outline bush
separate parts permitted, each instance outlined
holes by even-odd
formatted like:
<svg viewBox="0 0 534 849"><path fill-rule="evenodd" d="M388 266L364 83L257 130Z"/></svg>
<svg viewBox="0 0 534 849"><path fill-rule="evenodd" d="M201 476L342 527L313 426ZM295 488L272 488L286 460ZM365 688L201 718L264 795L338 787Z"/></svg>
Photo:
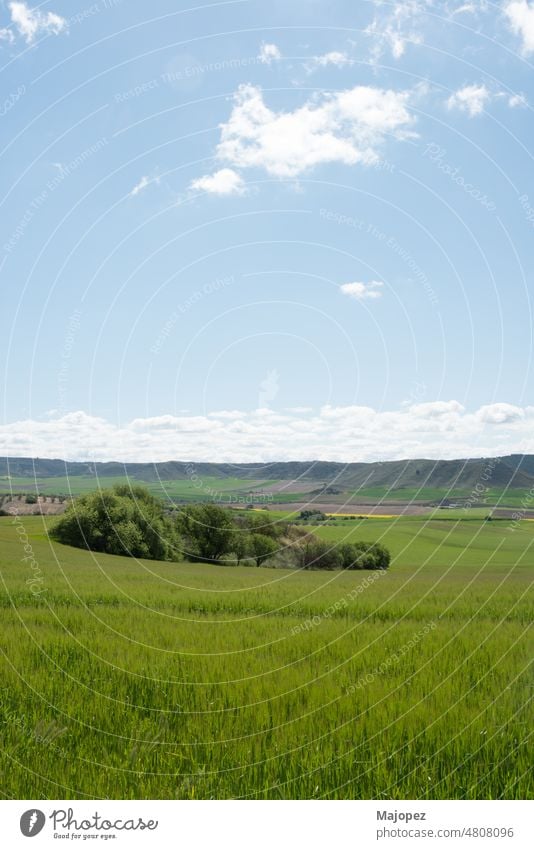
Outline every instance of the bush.
<svg viewBox="0 0 534 849"><path fill-rule="evenodd" d="M390 562L390 555L387 549L380 544L363 542L349 543L339 545L319 539L313 534L309 533L303 536L288 541L291 549L298 553L298 567L306 569L325 569L329 570L342 569L353 569L372 570L387 569Z"/></svg>
<svg viewBox="0 0 534 849"><path fill-rule="evenodd" d="M377 570L388 569L390 562L390 553L384 546L378 543L357 542L342 544L339 548L342 558L342 568L347 569L354 569Z"/></svg>
<svg viewBox="0 0 534 849"><path fill-rule="evenodd" d="M298 517L298 520L315 524L326 521L328 518L325 513L318 509L306 509L301 511Z"/></svg>
<svg viewBox="0 0 534 849"><path fill-rule="evenodd" d="M36 495L34 494L29 494L25 496L25 503L31 505L36 504L38 503L38 499Z"/></svg>
<svg viewBox="0 0 534 849"><path fill-rule="evenodd" d="M109 489L95 492L76 499L49 531L51 538L61 543L101 553L123 555L158 560L176 560L180 558L180 542L175 525L164 516L162 504L145 489L138 486L119 485Z"/></svg>

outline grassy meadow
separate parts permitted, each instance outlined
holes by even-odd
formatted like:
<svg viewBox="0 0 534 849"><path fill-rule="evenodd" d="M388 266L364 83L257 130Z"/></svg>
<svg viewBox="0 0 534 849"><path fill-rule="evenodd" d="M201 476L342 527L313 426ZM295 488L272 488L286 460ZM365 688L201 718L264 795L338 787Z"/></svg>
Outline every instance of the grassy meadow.
<svg viewBox="0 0 534 849"><path fill-rule="evenodd" d="M50 543L44 517L0 518L0 567L2 583L0 718L0 780L5 798L310 798L443 799L530 798L534 797L532 727L532 594L534 522L522 521L514 531L507 520L487 522L475 517L466 521L453 516L446 520L420 518L345 520L319 528L318 534L333 544L349 539L380 540L392 551L392 564L388 572L298 572L261 568L163 563L94 554Z"/></svg>

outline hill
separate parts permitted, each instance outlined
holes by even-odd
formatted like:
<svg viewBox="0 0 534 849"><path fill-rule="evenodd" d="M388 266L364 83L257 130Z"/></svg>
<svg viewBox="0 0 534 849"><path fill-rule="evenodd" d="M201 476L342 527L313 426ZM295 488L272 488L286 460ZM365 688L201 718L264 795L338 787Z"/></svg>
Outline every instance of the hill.
<svg viewBox="0 0 534 849"><path fill-rule="evenodd" d="M515 454L499 458L474 458L462 460L405 460L369 463L303 462L281 462L250 464L165 462L159 463L73 462L58 459L24 458L0 458L0 477L36 479L93 476L98 479L126 477L146 482L190 480L193 473L200 478L222 479L226 478L255 481L269 480L319 483L335 486L346 491L372 487L387 487L395 490L418 487L470 490L481 484L489 487L527 490L534 486L534 455Z"/></svg>

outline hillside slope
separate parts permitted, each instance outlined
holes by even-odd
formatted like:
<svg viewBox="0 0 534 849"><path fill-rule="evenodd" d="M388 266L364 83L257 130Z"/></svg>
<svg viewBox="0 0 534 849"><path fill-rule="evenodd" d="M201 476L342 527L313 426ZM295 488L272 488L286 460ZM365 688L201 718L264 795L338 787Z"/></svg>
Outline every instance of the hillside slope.
<svg viewBox="0 0 534 849"><path fill-rule="evenodd" d="M346 491L378 486L394 489L420 487L470 490L478 485L525 490L534 486L534 455L516 455L493 459L483 458L460 460L405 460L369 463L299 462L281 462L250 464L166 462L162 463L66 462L58 459L0 458L0 476L32 480L53 477L72 477L94 475L95 479L123 476L146 482L185 480L191 479L192 469L197 476L208 478L238 478L244 480L285 480L331 484Z"/></svg>

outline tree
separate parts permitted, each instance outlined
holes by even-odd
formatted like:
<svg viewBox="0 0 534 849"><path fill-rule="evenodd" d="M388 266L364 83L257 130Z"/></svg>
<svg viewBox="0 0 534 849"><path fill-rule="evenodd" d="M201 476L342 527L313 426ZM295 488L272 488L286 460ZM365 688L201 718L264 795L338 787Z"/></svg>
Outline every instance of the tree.
<svg viewBox="0 0 534 849"><path fill-rule="evenodd" d="M230 511L214 504L207 503L186 507L181 513L177 522L178 526L186 540L186 552L190 559L210 562L220 560L224 555L232 552L235 539L235 526Z"/></svg>
<svg viewBox="0 0 534 849"><path fill-rule="evenodd" d="M121 485L85 495L75 500L49 531L51 538L61 543L97 552L163 560L178 560L180 555L180 541L175 524L165 517L162 504L143 488L138 486Z"/></svg>
<svg viewBox="0 0 534 849"><path fill-rule="evenodd" d="M325 569L332 570L342 568L343 560L339 548L316 537L310 536L302 548L302 566L306 569Z"/></svg>
<svg viewBox="0 0 534 849"><path fill-rule="evenodd" d="M252 556L251 550L250 535L238 529L237 529L234 535L232 547L237 561L238 567L243 559L244 560Z"/></svg>
<svg viewBox="0 0 534 849"><path fill-rule="evenodd" d="M373 543L371 549L375 556L377 569L387 569L390 564L391 556L389 550L384 546L378 543Z"/></svg>
<svg viewBox="0 0 534 849"><path fill-rule="evenodd" d="M264 534L255 533L250 536L250 554L255 560L258 567L267 559L273 555L278 550L279 546L273 538Z"/></svg>
<svg viewBox="0 0 534 849"><path fill-rule="evenodd" d="M285 532L287 525L284 523L267 516L256 513L248 514L241 518L241 525L252 533L270 537L275 540L279 539Z"/></svg>

